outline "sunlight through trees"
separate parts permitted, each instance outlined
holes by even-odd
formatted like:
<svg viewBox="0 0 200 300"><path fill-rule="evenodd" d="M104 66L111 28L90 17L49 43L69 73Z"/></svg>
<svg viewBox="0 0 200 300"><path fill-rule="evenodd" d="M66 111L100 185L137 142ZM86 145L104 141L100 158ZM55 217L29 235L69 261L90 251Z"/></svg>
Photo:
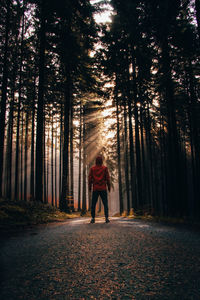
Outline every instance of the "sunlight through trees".
<svg viewBox="0 0 200 300"><path fill-rule="evenodd" d="M141 0L128 1L116 0L106 1L90 0L63 0L58 2L43 0L3 0L0 14L1 52L0 64L1 68L0 147L0 196L11 200L35 201L48 203L68 212L78 210L84 213L90 209L91 201L87 186L88 171L98 154L104 155L104 162L110 170L113 189L109 201L113 203L113 213L130 214L134 213L200 218L199 186L200 170L200 149L199 54L200 49L199 22L199 1Z"/></svg>

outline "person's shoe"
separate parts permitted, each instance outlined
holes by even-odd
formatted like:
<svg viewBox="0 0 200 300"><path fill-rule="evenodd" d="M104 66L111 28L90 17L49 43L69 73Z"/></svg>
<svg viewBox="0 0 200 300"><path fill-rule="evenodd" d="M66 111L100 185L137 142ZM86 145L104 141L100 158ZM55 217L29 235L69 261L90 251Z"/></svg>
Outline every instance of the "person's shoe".
<svg viewBox="0 0 200 300"><path fill-rule="evenodd" d="M107 217L105 222L107 223L111 222L110 221Z"/></svg>
<svg viewBox="0 0 200 300"><path fill-rule="evenodd" d="M91 223L95 223L95 219L93 217L90 222Z"/></svg>

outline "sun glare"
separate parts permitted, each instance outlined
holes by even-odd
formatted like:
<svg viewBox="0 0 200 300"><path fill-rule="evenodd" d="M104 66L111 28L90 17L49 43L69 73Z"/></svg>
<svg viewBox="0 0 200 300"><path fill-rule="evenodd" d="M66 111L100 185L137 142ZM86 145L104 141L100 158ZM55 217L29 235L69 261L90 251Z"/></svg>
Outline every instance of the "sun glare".
<svg viewBox="0 0 200 300"><path fill-rule="evenodd" d="M113 9L111 5L107 4L106 4L102 5L102 7L103 11L100 13L96 13L94 16L95 21L98 23L105 23L109 22L108 23L112 22L112 21L111 17L113 13ZM91 4L93 5L97 4L102 0L90 0Z"/></svg>
<svg viewBox="0 0 200 300"><path fill-rule="evenodd" d="M94 17L96 22L99 23L105 23L109 22L109 24L112 20L111 19L112 12L110 11L106 11L108 12L104 12L99 14L95 14L95 15Z"/></svg>

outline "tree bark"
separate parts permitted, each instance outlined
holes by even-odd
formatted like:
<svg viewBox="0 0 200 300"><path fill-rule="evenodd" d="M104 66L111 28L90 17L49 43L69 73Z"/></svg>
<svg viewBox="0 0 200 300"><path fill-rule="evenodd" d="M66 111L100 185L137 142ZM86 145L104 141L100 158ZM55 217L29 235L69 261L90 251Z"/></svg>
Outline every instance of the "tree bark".
<svg viewBox="0 0 200 300"><path fill-rule="evenodd" d="M128 141L127 124L127 119L126 102L125 99L123 104L124 116L124 154L125 172L125 177L126 195L126 202L127 214L131 213L130 212L130 190L129 173L129 169L128 152Z"/></svg>
<svg viewBox="0 0 200 300"><path fill-rule="evenodd" d="M36 78L36 74L34 74L34 92L32 100L32 112L31 129L31 159L30 182L30 200L35 200L35 94L36 96L35 90Z"/></svg>
<svg viewBox="0 0 200 300"><path fill-rule="evenodd" d="M70 180L70 194L71 198L70 201L72 201L72 207L71 207L74 212L74 169L73 158L74 154L73 145L73 138L74 140L73 133L74 135L73 126L73 105L72 103L70 114Z"/></svg>
<svg viewBox="0 0 200 300"><path fill-rule="evenodd" d="M24 201L27 201L27 171L28 155L28 138L29 130L28 132L29 118L29 108L27 108L26 116L25 129L25 145L24 162Z"/></svg>
<svg viewBox="0 0 200 300"><path fill-rule="evenodd" d="M55 172L55 189L54 187L55 193L55 205L56 209L58 205L57 204L57 131L56 129L55 138L55 153L54 151L55 156L54 160L55 162L55 166L54 170L55 168L54 174Z"/></svg>
<svg viewBox="0 0 200 300"><path fill-rule="evenodd" d="M81 177L82 169L81 171L82 159L82 107L80 103L80 120L79 131L80 129L79 136L79 170L78 187L78 211L81 211Z"/></svg>
<svg viewBox="0 0 200 300"><path fill-rule="evenodd" d="M168 44L167 37L164 37L162 43L162 57L164 80L164 96L166 100L167 112L167 117L168 139L168 161L169 159L168 168L168 192L169 214L172 216L179 212L180 198L182 202L185 196L184 193L184 188L182 185L182 175L180 171L181 170L180 165L181 164L180 159L179 139L178 139L176 119L175 115L174 100L173 81L172 83L170 63L169 48Z"/></svg>
<svg viewBox="0 0 200 300"><path fill-rule="evenodd" d="M3 165L4 147L5 127L6 108L7 94L8 74L8 43L9 39L10 23L10 7L11 1L7 0L6 24L5 33L4 56L3 59L3 68L2 89L1 105L0 120L0 199L2 196L2 187L3 169Z"/></svg>
<svg viewBox="0 0 200 300"><path fill-rule="evenodd" d="M44 172L43 181L43 202L46 203L48 202L47 197L48 197L47 194L48 196L47 186L46 182L47 182L46 174L46 170L48 162L46 159L46 145L45 130L45 117L44 120L44 131L43 142L44 140L43 145L43 168Z"/></svg>
<svg viewBox="0 0 200 300"><path fill-rule="evenodd" d="M67 200L68 192L69 194L68 187L68 175L69 157L69 115L71 103L71 86L70 75L68 74L65 84L65 91L64 112L64 131L63 152L63 157L62 161L63 167L62 166L63 171L62 178L62 191L59 206L62 211L66 211L69 212L69 209Z"/></svg>
<svg viewBox="0 0 200 300"><path fill-rule="evenodd" d="M59 199L61 199L62 187L62 159L63 151L62 153L63 147L63 105L61 102L60 113L60 146L59 163Z"/></svg>
<svg viewBox="0 0 200 300"><path fill-rule="evenodd" d="M198 106L199 106L196 93L195 91L194 78L191 59L188 62L188 69L189 79L188 77L189 83L189 93L190 101L188 109L188 112L190 124L190 131L191 150L192 164L192 168L194 188L195 210L195 214L198 218L200 215L200 205L199 201L200 189L199 181L200 173L200 159L199 155L200 151L200 126L198 120Z"/></svg>
<svg viewBox="0 0 200 300"><path fill-rule="evenodd" d="M24 140L24 120L23 109L22 111L21 122L21 126L20 143L20 157L21 155L20 162L20 196L22 202L23 199L24 194L23 196L24 191L23 188L24 183L23 164L24 148L24 144L23 146Z"/></svg>
<svg viewBox="0 0 200 300"><path fill-rule="evenodd" d="M83 176L82 174L83 180L83 184L82 189L83 187L82 196L82 208L81 213L83 216L86 212L86 135L85 137L86 133L85 114L85 107L83 107Z"/></svg>
<svg viewBox="0 0 200 300"><path fill-rule="evenodd" d="M46 33L46 24L45 9L46 0L42 0L41 5L41 13L40 22L41 20L40 34L39 41L40 41L39 64L39 81L38 94L37 117L37 122L36 145L36 200L42 202L43 200L43 160L44 158L43 151L44 121L44 79L45 59L45 55Z"/></svg>
<svg viewBox="0 0 200 300"><path fill-rule="evenodd" d="M122 184L122 180L121 163L121 153L120 136L120 128L119 111L119 102L117 93L115 93L116 107L117 126L117 152L118 170L118 181L119 197L120 215L123 213L124 209L123 201Z"/></svg>
<svg viewBox="0 0 200 300"><path fill-rule="evenodd" d="M8 128L7 147L7 182L6 197L9 199L13 198L12 197L12 170L13 144L13 119L14 113L15 89L15 85L14 81L16 80L16 73L14 70L13 79L13 85L11 94L11 98L9 115Z"/></svg>
<svg viewBox="0 0 200 300"><path fill-rule="evenodd" d="M51 125L52 129L51 136L51 205L54 206L54 131L53 126L54 122L53 117L53 113L52 115L52 120Z"/></svg>

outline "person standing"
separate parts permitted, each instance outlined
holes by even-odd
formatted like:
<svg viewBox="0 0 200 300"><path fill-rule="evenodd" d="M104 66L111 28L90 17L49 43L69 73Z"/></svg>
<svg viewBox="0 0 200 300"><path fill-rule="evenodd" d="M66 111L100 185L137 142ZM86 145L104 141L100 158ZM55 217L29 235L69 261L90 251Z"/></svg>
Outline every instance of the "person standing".
<svg viewBox="0 0 200 300"><path fill-rule="evenodd" d="M89 182L89 189L90 193L93 187L92 198L91 214L92 218L90 223L95 223L95 210L97 201L99 196L101 197L104 206L104 210L106 223L110 223L108 216L108 205L107 188L110 193L110 176L107 167L103 165L103 161L101 156L97 156L96 159L96 165L90 168L89 175L88 184Z"/></svg>

